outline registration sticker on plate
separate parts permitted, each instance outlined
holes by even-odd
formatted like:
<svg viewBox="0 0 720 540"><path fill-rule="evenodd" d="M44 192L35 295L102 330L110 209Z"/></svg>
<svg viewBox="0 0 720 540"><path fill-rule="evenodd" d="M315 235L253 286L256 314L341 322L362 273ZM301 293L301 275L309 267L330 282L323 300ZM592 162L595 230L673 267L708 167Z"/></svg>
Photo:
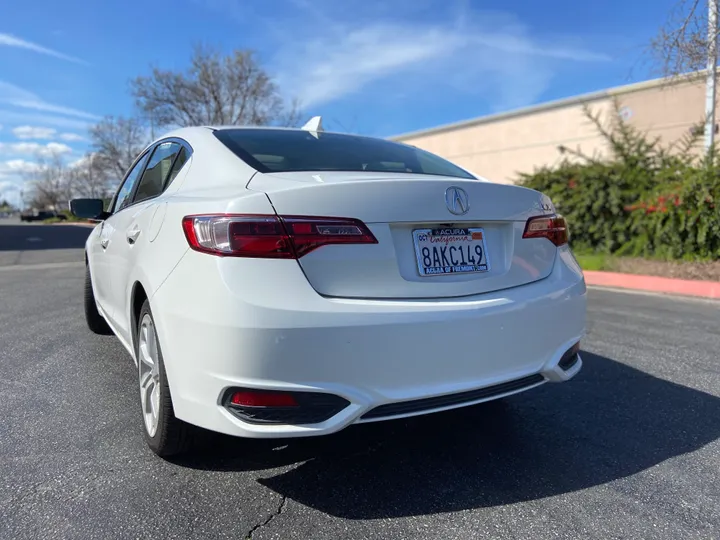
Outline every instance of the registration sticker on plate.
<svg viewBox="0 0 720 540"><path fill-rule="evenodd" d="M446 274L483 272L489 271L484 231L479 228L439 228L413 230L413 236L418 267L421 276L428 276Z"/></svg>

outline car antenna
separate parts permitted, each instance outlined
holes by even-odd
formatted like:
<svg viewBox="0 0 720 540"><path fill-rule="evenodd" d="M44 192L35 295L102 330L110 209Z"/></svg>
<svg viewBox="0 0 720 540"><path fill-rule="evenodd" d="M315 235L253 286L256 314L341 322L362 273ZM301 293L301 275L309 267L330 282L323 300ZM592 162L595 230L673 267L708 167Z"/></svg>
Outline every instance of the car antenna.
<svg viewBox="0 0 720 540"><path fill-rule="evenodd" d="M323 132L324 130L322 126L322 116L315 116L310 119L301 129L308 131L316 138L319 138L318 135L319 132Z"/></svg>

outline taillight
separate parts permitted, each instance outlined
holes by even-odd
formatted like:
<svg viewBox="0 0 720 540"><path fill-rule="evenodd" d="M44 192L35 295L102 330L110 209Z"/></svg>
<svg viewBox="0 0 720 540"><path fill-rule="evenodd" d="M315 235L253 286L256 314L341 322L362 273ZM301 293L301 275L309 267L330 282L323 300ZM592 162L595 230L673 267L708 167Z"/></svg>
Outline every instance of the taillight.
<svg viewBox="0 0 720 540"><path fill-rule="evenodd" d="M365 224L358 220L349 218L308 217L302 216L235 215L220 214L216 215L197 215L184 217L182 223L186 238L191 248L197 251L222 256L293 259L298 258L322 246L332 244L376 244L377 240Z"/></svg>
<svg viewBox="0 0 720 540"><path fill-rule="evenodd" d="M562 246L568 242L568 227L565 218L561 216L539 216L528 219L522 238L546 238L557 246Z"/></svg>

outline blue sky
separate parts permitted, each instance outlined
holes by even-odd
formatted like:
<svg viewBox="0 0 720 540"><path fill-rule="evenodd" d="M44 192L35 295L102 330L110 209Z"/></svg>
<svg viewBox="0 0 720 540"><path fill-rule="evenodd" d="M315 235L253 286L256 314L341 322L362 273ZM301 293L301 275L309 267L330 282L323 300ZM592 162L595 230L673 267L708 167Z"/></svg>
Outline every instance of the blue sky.
<svg viewBox="0 0 720 540"><path fill-rule="evenodd" d="M87 127L104 115L133 114L133 103L128 90L128 79L148 72L151 65L183 70L195 43L205 43L229 52L235 48L252 48L288 98L300 98L306 116L322 114L326 128L382 136L388 136L637 81L653 75L642 51L664 20L674 0L605 0L596 3L571 0L288 0L126 0L122 2L81 0L30 0L3 9L0 29L0 197L17 203L23 171L31 167L35 153L62 152L68 162L79 159L88 148Z"/></svg>

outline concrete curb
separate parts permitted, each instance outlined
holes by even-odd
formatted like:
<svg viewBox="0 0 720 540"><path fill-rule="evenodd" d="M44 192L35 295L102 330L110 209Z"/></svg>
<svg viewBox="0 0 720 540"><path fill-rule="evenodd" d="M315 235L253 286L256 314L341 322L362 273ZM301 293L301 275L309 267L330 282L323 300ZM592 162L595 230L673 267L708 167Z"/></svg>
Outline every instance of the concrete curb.
<svg viewBox="0 0 720 540"><path fill-rule="evenodd" d="M96 223L80 222L57 222L51 225L71 226L95 227L97 225Z"/></svg>
<svg viewBox="0 0 720 540"><path fill-rule="evenodd" d="M644 291L714 299L720 299L720 282L667 278L651 276L595 271L584 271L585 280L587 285Z"/></svg>

